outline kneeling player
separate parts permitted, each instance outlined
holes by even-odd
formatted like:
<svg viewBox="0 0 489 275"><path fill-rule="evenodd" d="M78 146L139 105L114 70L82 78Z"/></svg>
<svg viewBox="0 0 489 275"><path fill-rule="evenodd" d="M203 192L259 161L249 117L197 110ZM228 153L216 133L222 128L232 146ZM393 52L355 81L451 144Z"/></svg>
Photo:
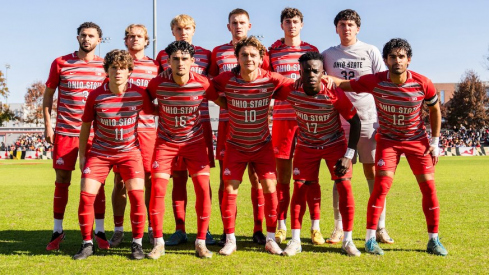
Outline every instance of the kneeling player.
<svg viewBox="0 0 489 275"><path fill-rule="evenodd" d="M80 251L72 258L76 260L85 259L93 254L92 230L94 215L94 203L97 192L113 166L117 164L126 186L131 204L131 220L133 236L132 251L132 259L143 259L142 240L146 215L146 208L144 202L144 169L137 139L137 125L139 113L142 109L148 113L153 113L153 106L144 90L128 82L128 78L134 67L132 56L127 52L122 50L113 50L106 55L104 62L104 68L109 77L109 82L96 89L88 96L82 120L83 122L80 135L79 161L82 172L80 199L78 215L83 241ZM91 149L85 154L86 147L92 122L93 122L95 135Z"/></svg>
<svg viewBox="0 0 489 275"><path fill-rule="evenodd" d="M351 160L354 154L359 137L361 124L355 108L341 89L329 90L320 82L323 74L323 57L318 52L308 52L299 58L301 77L301 88L292 90L287 99L295 110L299 128L297 145L293 163L294 190L291 205L291 218L292 238L289 242L283 254L288 256L292 256L301 251L300 231L303 217L306 209L307 194L310 186L318 182L319 171L321 159L325 160L331 174L331 178L335 181L339 192L340 210L343 217L343 224L345 232L342 248L342 252L350 256L360 256L360 252L353 243L352 238L354 211L354 202L350 179L352 175ZM347 143L340 120L340 113L351 125L351 129L347 148Z"/></svg>

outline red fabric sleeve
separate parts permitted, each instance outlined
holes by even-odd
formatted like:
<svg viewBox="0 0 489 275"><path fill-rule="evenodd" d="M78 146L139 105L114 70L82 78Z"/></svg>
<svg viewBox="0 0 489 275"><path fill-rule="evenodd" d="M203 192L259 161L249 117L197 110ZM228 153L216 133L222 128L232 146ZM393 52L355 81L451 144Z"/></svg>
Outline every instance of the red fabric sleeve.
<svg viewBox="0 0 489 275"><path fill-rule="evenodd" d="M58 62L58 60L57 59L52 62L48 79L46 82L46 87L50 88L55 89L58 87L60 80L60 73L59 75L60 70Z"/></svg>
<svg viewBox="0 0 489 275"><path fill-rule="evenodd" d="M162 73L160 72L164 71L163 66L163 64L161 64L161 60L164 53L165 54L167 53L163 50L161 50L158 54L155 61L156 61L159 66L158 67L158 73Z"/></svg>
<svg viewBox="0 0 489 275"><path fill-rule="evenodd" d="M226 83L232 75L232 73L230 72L222 72L224 73L220 74L212 79L213 88L215 89L215 92L220 93L224 93L225 91L225 87Z"/></svg>
<svg viewBox="0 0 489 275"><path fill-rule="evenodd" d="M349 99L345 94L344 91L339 88L337 88L329 93L334 94L336 95L336 99L333 103L333 106L337 109L341 116L347 120L349 120L353 118L353 117L357 112L355 108Z"/></svg>
<svg viewBox="0 0 489 275"><path fill-rule="evenodd" d="M82 116L82 121L85 122L91 122L95 120L96 113L95 112L95 101L100 92L104 90L104 86L103 85L98 88L89 94L86 101L85 106L84 112Z"/></svg>
<svg viewBox="0 0 489 275"><path fill-rule="evenodd" d="M371 93L378 83L379 81L378 77L374 74L369 74L367 75L361 76L361 77L355 80L355 79L350 80L350 84L353 91L359 93L364 92Z"/></svg>
<svg viewBox="0 0 489 275"><path fill-rule="evenodd" d="M270 65L271 61L270 63L270 57L267 51L265 51L263 58L263 62L261 68L265 70L271 71L272 69Z"/></svg>
<svg viewBox="0 0 489 275"><path fill-rule="evenodd" d="M214 87L213 83L207 79L203 84L204 84L205 92L205 97L209 100L213 101L217 100L219 96L217 92Z"/></svg>
<svg viewBox="0 0 489 275"><path fill-rule="evenodd" d="M272 98L280 100L286 100L292 88L288 88L284 89L282 88L287 87L294 84L295 80L287 78L283 76L278 73L272 72L270 72L271 79L274 81L275 87L275 91L272 97Z"/></svg>
<svg viewBox="0 0 489 275"><path fill-rule="evenodd" d="M209 75L213 77L217 76L219 74L219 70L216 59L217 59L217 47L215 47L212 52L211 54L210 63L209 67L208 74Z"/></svg>
<svg viewBox="0 0 489 275"><path fill-rule="evenodd" d="M426 78L426 82L424 82L425 99L430 99L434 97L437 93L436 92L436 87L435 89L434 85L431 80L427 79Z"/></svg>
<svg viewBox="0 0 489 275"><path fill-rule="evenodd" d="M143 102L142 111L144 114L153 114L154 112L154 105L150 99L150 98L146 90L142 89L138 89L139 93L141 94L143 98Z"/></svg>
<svg viewBox="0 0 489 275"><path fill-rule="evenodd" d="M151 101L153 101L156 97L156 93L159 83L163 82L162 81L162 79L159 75L151 80L150 81L146 89L147 93L149 96Z"/></svg>

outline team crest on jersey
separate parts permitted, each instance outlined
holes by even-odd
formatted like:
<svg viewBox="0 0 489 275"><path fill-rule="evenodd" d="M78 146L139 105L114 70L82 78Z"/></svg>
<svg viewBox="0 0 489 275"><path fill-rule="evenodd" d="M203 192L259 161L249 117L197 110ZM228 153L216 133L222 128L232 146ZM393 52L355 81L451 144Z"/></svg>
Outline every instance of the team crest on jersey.
<svg viewBox="0 0 489 275"><path fill-rule="evenodd" d="M266 87L265 89L264 87L262 90L263 93L266 93L267 91Z"/></svg>
<svg viewBox="0 0 489 275"><path fill-rule="evenodd" d="M136 106L132 106L131 105L130 110L133 111L137 110L137 107Z"/></svg>
<svg viewBox="0 0 489 275"><path fill-rule="evenodd" d="M412 101L414 101L412 102L417 101L418 98L417 97L413 97L409 100Z"/></svg>
<svg viewBox="0 0 489 275"><path fill-rule="evenodd" d="M199 97L197 96L195 96L191 99L196 100L198 100Z"/></svg>
<svg viewBox="0 0 489 275"><path fill-rule="evenodd" d="M382 159L381 159L377 162L377 166L382 167L380 166L385 166L385 161Z"/></svg>
<svg viewBox="0 0 489 275"><path fill-rule="evenodd" d="M156 161L155 160L152 166L154 169L158 168L159 166L158 162Z"/></svg>
<svg viewBox="0 0 489 275"><path fill-rule="evenodd" d="M90 174L91 173L91 169L88 167L87 167L83 170L83 174Z"/></svg>
<svg viewBox="0 0 489 275"><path fill-rule="evenodd" d="M64 160L62 158L58 158L56 161L56 164L59 165L64 165Z"/></svg>
<svg viewBox="0 0 489 275"><path fill-rule="evenodd" d="M223 175L229 176L230 174L231 176L231 171L227 168L226 168L223 173Z"/></svg>
<svg viewBox="0 0 489 275"><path fill-rule="evenodd" d="M295 175L300 175L300 170L298 168L294 168L293 173Z"/></svg>

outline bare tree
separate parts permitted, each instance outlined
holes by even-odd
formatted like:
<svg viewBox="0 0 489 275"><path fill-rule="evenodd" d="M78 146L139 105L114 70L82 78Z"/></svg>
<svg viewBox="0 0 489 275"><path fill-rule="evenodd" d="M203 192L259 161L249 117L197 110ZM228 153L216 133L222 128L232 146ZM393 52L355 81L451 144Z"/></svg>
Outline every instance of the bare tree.
<svg viewBox="0 0 489 275"><path fill-rule="evenodd" d="M46 88L44 83L40 81L36 81L30 85L27 89L27 91L24 97L25 101L25 104L28 109L28 113L25 122L30 123L35 123L37 126L43 119L43 109L42 111L43 96Z"/></svg>

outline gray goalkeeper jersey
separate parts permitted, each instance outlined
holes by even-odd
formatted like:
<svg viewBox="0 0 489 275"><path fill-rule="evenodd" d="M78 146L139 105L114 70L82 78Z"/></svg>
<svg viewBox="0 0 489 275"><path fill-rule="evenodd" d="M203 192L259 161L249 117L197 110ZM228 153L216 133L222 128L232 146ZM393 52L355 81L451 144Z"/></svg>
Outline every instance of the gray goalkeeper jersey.
<svg viewBox="0 0 489 275"><path fill-rule="evenodd" d="M363 75L377 73L385 70L384 63L380 52L377 47L365 43L358 40L355 44L347 47L340 45L331 47L322 53L324 59L326 74L345 79L356 79ZM359 117L364 124L377 122L377 114L374 99L372 95L368 93L362 93L358 94L353 92L346 92L347 97L349 98L357 110Z"/></svg>

